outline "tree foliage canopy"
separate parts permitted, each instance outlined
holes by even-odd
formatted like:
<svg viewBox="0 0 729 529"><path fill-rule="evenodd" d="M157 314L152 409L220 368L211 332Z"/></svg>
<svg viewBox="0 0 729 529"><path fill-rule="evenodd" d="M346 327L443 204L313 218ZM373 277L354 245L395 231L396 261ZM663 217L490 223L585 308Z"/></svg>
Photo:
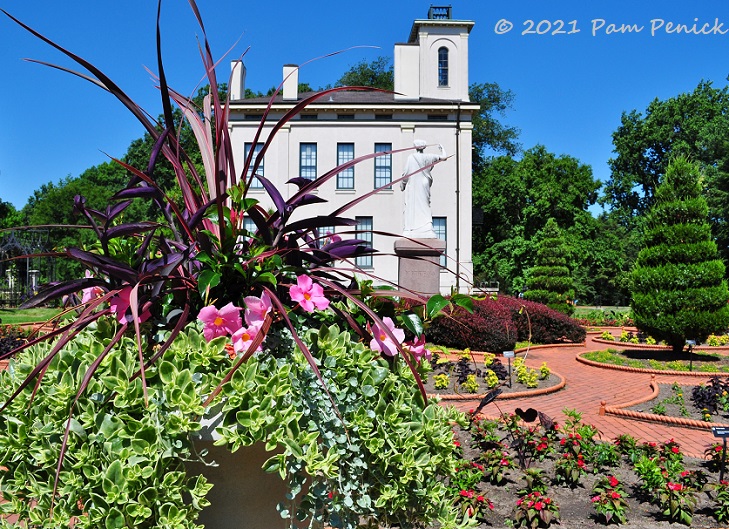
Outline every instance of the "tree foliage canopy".
<svg viewBox="0 0 729 529"><path fill-rule="evenodd" d="M716 178L716 167L726 166L729 160L729 145L726 138L729 131L729 87L718 89L713 87L711 82L701 81L693 92L680 94L675 97L664 100L654 99L643 114L635 110L623 114L620 125L613 135L615 157L610 160L611 175L605 187L605 195L602 201L627 226L634 226L633 220L646 211L652 205L656 188L662 180L669 162L675 156L686 156L700 164L710 180Z"/></svg>
<svg viewBox="0 0 729 529"><path fill-rule="evenodd" d="M729 324L729 291L724 277L725 265L719 258L707 219L708 207L703 194L700 171L697 164L691 162L685 157L679 157L669 162L663 182L656 188L654 203L647 213L643 248L638 255L632 275L632 306L635 323L639 329L672 345L675 351L681 351L687 339L704 340L712 332L724 332Z"/></svg>

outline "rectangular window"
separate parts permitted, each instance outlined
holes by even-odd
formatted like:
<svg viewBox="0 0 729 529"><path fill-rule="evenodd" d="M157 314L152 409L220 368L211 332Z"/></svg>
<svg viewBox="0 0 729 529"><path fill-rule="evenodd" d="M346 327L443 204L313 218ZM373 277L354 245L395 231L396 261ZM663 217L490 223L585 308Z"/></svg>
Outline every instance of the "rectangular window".
<svg viewBox="0 0 729 529"><path fill-rule="evenodd" d="M335 233L335 226L325 226L317 228L318 236L319 248L331 242L331 238Z"/></svg>
<svg viewBox="0 0 729 529"><path fill-rule="evenodd" d="M388 186L392 181L392 155L389 154L379 156L374 159L375 171L375 180L374 185L376 189L384 186ZM375 143L375 152L387 152L392 150L392 144L388 143ZM386 189L391 189L391 187L386 187Z"/></svg>
<svg viewBox="0 0 729 529"><path fill-rule="evenodd" d="M257 227L254 221L249 217L245 216L243 219L243 229L247 231L250 235L254 235L257 230Z"/></svg>
<svg viewBox="0 0 729 529"><path fill-rule="evenodd" d="M337 117L338 120L354 120L355 118L354 114L338 114Z"/></svg>
<svg viewBox="0 0 729 529"><path fill-rule="evenodd" d="M246 176L246 182L251 175L251 172L258 156L263 146L263 145L257 142L254 152L254 158L250 162ZM262 183L255 177L251 180L250 188L255 189L259 189L263 188ZM250 143L244 143L244 152L245 160L247 161L250 155L252 144ZM265 176L264 171L264 161L262 158L256 171L256 175Z"/></svg>
<svg viewBox="0 0 729 529"><path fill-rule="evenodd" d="M311 180L316 179L317 165L317 143L300 143L300 169L299 176Z"/></svg>
<svg viewBox="0 0 729 529"><path fill-rule="evenodd" d="M354 159L354 143L337 143L337 165L341 165ZM337 174L337 189L354 189L354 167L350 167Z"/></svg>
<svg viewBox="0 0 729 529"><path fill-rule="evenodd" d="M447 217L433 217L433 229L438 239L445 241L447 241ZM447 259L446 255L447 251L447 246L444 251L444 255L440 256L440 264L443 268L447 266Z"/></svg>
<svg viewBox="0 0 729 529"><path fill-rule="evenodd" d="M367 242L367 246L371 248L373 241L373 236L372 232L373 228L373 217L369 216L357 216L355 219L357 223L356 228L356 238ZM373 268L373 259L372 254L367 254L356 257L355 261L358 266L362 268Z"/></svg>

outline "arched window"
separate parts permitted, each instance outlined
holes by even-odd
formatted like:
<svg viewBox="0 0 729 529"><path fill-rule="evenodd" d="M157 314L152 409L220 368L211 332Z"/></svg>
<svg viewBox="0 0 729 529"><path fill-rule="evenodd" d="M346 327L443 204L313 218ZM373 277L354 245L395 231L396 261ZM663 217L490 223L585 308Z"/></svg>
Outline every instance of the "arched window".
<svg viewBox="0 0 729 529"><path fill-rule="evenodd" d="M448 86L448 50L445 46L438 49L438 86Z"/></svg>

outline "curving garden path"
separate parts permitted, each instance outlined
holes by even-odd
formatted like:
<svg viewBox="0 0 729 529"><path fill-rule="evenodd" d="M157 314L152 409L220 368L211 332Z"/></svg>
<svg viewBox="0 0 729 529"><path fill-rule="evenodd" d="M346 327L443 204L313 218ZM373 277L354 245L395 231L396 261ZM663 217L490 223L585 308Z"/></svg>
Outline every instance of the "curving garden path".
<svg viewBox="0 0 729 529"><path fill-rule="evenodd" d="M499 400L486 406L483 411L484 415L496 417L502 412L511 413L517 408L527 409L531 407L543 412L560 423L564 422L565 417L561 411L565 408L575 409L583 414L583 421L594 425L599 429L602 439L609 440L620 434L628 433L642 441L662 442L672 438L679 442L685 454L694 457L702 457L706 446L716 440L709 429L702 430L655 422L650 422L608 415L600 415L601 402L605 402L607 406L616 406L648 397L651 393L651 374L628 372L590 366L577 361L575 357L583 352L622 347L620 343L601 343L595 340L599 335L588 334L584 344L555 345L533 348L529 351L526 364L534 368L546 361L549 368L565 377L567 383L563 389L554 393L526 398ZM698 384L702 379L678 375L656 375L655 380L660 383ZM477 406L477 401L461 401L452 404L464 412Z"/></svg>

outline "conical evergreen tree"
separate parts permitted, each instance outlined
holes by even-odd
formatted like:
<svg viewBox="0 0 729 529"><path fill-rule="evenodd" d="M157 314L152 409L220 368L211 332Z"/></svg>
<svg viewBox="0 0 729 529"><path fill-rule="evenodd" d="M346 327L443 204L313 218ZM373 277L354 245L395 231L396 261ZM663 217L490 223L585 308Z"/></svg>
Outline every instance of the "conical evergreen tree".
<svg viewBox="0 0 729 529"><path fill-rule="evenodd" d="M569 269L566 265L566 246L560 230L554 218L549 218L542 232L543 236L537 247L537 253L536 266L530 269L527 284L528 290L523 294L526 299L544 304L567 315L571 315L575 311L572 302L574 295L573 280Z"/></svg>
<svg viewBox="0 0 729 529"><path fill-rule="evenodd" d="M706 199L702 195L701 175L698 166L680 156L669 164L663 181L656 190L654 204L645 216L644 247L638 255L632 274L632 305L634 320L638 328L659 340L665 340L677 353L683 349L686 339L704 340L710 333L726 331L729 324L729 291L724 277L725 265L718 257L717 246L713 240L707 218L708 210Z"/></svg>

